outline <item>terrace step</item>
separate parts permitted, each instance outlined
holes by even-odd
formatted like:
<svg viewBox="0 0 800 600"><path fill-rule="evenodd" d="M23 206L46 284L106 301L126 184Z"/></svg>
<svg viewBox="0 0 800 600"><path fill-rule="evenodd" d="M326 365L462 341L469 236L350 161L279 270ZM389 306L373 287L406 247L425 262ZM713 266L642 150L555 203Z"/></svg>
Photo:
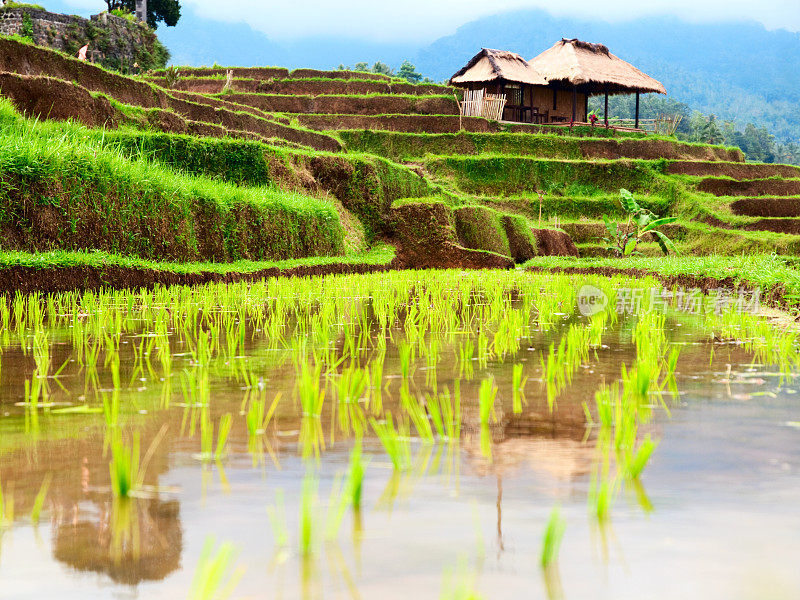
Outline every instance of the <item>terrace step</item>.
<svg viewBox="0 0 800 600"><path fill-rule="evenodd" d="M310 80L282 79L270 79L266 80L247 78L238 79L234 78L229 89L235 92L316 96L325 95L360 95L379 94L388 95L392 94L415 95L443 95L452 96L457 93L457 89L439 85L416 85L407 83L376 81L361 79L348 80L344 79ZM171 89L198 93L213 94L221 93L226 85L226 78L209 77L195 78L181 78L172 85ZM146 80L162 87L168 87L166 77L147 77Z"/></svg>
<svg viewBox="0 0 800 600"><path fill-rule="evenodd" d="M752 180L765 179L773 177L794 178L800 177L800 167L789 165L759 164L750 163L711 161L688 161L683 160L668 162L666 172L670 174L682 174L696 176L727 177L737 180Z"/></svg>
<svg viewBox="0 0 800 600"><path fill-rule="evenodd" d="M458 107L454 98L439 96L409 96L387 95L351 96L342 95L314 96L233 93L215 96L219 99L223 98L229 102L250 106L265 112L273 112L299 114L329 114L366 115L403 114L428 115L458 115Z"/></svg>
<svg viewBox="0 0 800 600"><path fill-rule="evenodd" d="M781 197L779 198L745 198L731 202L731 208L734 214L743 216L764 217L800 217L800 197Z"/></svg>
<svg viewBox="0 0 800 600"><path fill-rule="evenodd" d="M181 78L191 77L204 78L216 78L220 80L224 83L228 71L232 72L234 78L244 78L262 81L272 79L285 78L289 78L289 70L282 67L178 67L177 72ZM154 70L152 75L143 76L142 79L153 80L163 78L165 73L164 69Z"/></svg>
<svg viewBox="0 0 800 600"><path fill-rule="evenodd" d="M739 224L734 225L716 222L712 223L716 226L728 229L735 229L747 231L766 231L791 235L800 235L800 217L788 217L784 218L763 218L757 219L743 225Z"/></svg>
<svg viewBox="0 0 800 600"><path fill-rule="evenodd" d="M617 139L595 139L554 135L548 132L537 135L522 133L473 133L467 132L436 134L427 134L387 131L361 130L341 130L340 136L350 150L376 154L390 158L405 160L422 157L428 154L442 156L457 155L498 154L547 158L583 159L615 159L626 158L652 160L664 158L683 161L696 160L708 164L712 161L722 161L734 165L743 158L739 150L732 151L726 147L695 144L667 140L623 138Z"/></svg>
<svg viewBox="0 0 800 600"><path fill-rule="evenodd" d="M499 124L485 119L474 117L466 117L462 118L457 115L434 115L392 114L368 115L344 114L298 114L298 120L302 126L321 131L329 131L345 129L378 130L420 133L456 133L462 130L486 133L500 130Z"/></svg>
<svg viewBox="0 0 800 600"><path fill-rule="evenodd" d="M313 69L296 69L290 72L288 68L278 67L178 67L178 74L183 77L193 77L226 78L228 71L231 71L234 78L256 79L264 81L272 79L303 78L359 79L381 81L392 81L391 77L382 74L353 71L325 71ZM164 77L165 69L153 71L156 77Z"/></svg>
<svg viewBox="0 0 800 600"><path fill-rule="evenodd" d="M455 88L438 85L416 85L408 83L390 82L363 80L328 79L323 81L317 80L305 80L288 79L262 83L259 90L264 93L306 95L316 96L325 95L363 95L372 94L435 95L443 95L452 96L460 93Z"/></svg>
<svg viewBox="0 0 800 600"><path fill-rule="evenodd" d="M14 99L26 112L44 118L56 118L52 107L70 104L74 95L64 84L74 85L87 91L104 94L122 103L160 113L164 119L204 122L231 130L250 132L265 138L282 138L290 142L311 147L318 150L341 151L342 145L332 137L291 127L257 115L245 113L243 108L229 106L228 101L183 93L176 96L143 81L107 71L95 65L65 56L48 49L25 44L10 38L0 38L0 71L4 80L3 95ZM85 115L83 106L63 108L74 112L71 116L90 126L99 126L93 121L98 115ZM159 128L168 132L172 129ZM176 112L181 119L175 118Z"/></svg>
<svg viewBox="0 0 800 600"><path fill-rule="evenodd" d="M382 81L390 81L394 79L393 77L383 74L359 71L343 70L321 70L306 68L299 68L290 72L290 77L295 79L304 78L318 78L341 79L358 79Z"/></svg>
<svg viewBox="0 0 800 600"><path fill-rule="evenodd" d="M697 190L719 196L800 196L800 179L758 179L738 180L710 177L700 181L697 186Z"/></svg>
<svg viewBox="0 0 800 600"><path fill-rule="evenodd" d="M514 156L453 156L449 157L427 157L424 162L426 170L440 182L455 186L460 191L467 194L490 196L513 196L536 193L540 189L551 189L551 193L566 196L592 196L599 192L618 194L622 187L639 194L655 193L667 188L668 183L659 179L659 171L652 162L627 160L597 161L546 159Z"/></svg>

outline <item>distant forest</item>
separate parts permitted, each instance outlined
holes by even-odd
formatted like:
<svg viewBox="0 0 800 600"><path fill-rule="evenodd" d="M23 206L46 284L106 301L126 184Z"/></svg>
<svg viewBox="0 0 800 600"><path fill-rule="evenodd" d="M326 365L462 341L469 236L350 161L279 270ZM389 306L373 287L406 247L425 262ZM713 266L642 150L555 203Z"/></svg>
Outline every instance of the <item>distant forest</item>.
<svg viewBox="0 0 800 600"><path fill-rule="evenodd" d="M779 142L773 134L764 126L758 127L749 122L742 129L732 121L718 119L714 114L708 115L696 110L692 110L688 105L673 98L654 95L641 96L640 115L643 119L656 118L660 115L680 115L682 119L676 131L676 136L682 140L740 147L749 162L800 164L800 144L793 142ZM635 114L635 95L609 97L609 117L633 118ZM590 101L590 109L603 119L603 97L593 97Z"/></svg>

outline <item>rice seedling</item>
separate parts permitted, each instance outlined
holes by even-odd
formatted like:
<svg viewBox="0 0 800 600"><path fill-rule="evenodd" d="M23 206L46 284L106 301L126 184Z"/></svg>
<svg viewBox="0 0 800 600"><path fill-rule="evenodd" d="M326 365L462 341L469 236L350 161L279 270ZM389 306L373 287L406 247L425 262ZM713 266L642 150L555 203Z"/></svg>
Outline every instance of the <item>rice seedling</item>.
<svg viewBox="0 0 800 600"><path fill-rule="evenodd" d="M214 453L214 459L219 460L227 453L227 441L232 425L232 417L229 413L222 416L219 422L217 438L217 444Z"/></svg>
<svg viewBox="0 0 800 600"><path fill-rule="evenodd" d="M370 424L383 445L396 471L402 471L408 469L411 464L411 456L408 432L409 425L399 420L396 430L391 413L387 411L385 415L385 420L382 422L370 417Z"/></svg>
<svg viewBox="0 0 800 600"><path fill-rule="evenodd" d="M201 411L200 424L201 451L196 457L202 461L216 460L217 461L221 460L227 452L227 443L232 425L232 417L229 413L220 417L218 425L216 429L217 433L216 446L214 446L214 439L215 427L211 419L208 408L204 407Z"/></svg>
<svg viewBox="0 0 800 600"><path fill-rule="evenodd" d="M111 442L112 459L109 466L111 479L112 490L115 496L126 497L131 494L137 485L141 484L141 475L139 467L139 436L137 432L134 436L132 444L128 445L123 442L120 435L113 435Z"/></svg>
<svg viewBox="0 0 800 600"><path fill-rule="evenodd" d="M382 393L384 377L384 366L385 350L369 363L369 370L371 381L371 386L368 405L369 410L375 415L379 414L383 411Z"/></svg>
<svg viewBox="0 0 800 600"><path fill-rule="evenodd" d="M129 497L142 488L148 464L154 453L156 448L167 432L167 427L165 424L153 439L144 457L140 463L140 437L138 432L134 433L132 442L128 445L123 441L119 430L113 430L110 443L112 457L109 465L112 493L117 497Z"/></svg>
<svg viewBox="0 0 800 600"><path fill-rule="evenodd" d="M2 481L0 481L0 529L11 527L14 521L14 496L7 493L5 495L3 491Z"/></svg>
<svg viewBox="0 0 800 600"><path fill-rule="evenodd" d="M624 464L624 471L627 477L631 479L638 479L659 443L653 441L648 433L637 449L629 448Z"/></svg>
<svg viewBox="0 0 800 600"><path fill-rule="evenodd" d="M590 493L590 503L593 507L594 514L599 522L604 522L608 520L615 497L617 489L617 481L614 479L603 479L598 482L595 482L594 486Z"/></svg>
<svg viewBox="0 0 800 600"><path fill-rule="evenodd" d="M248 408L245 418L249 435L252 437L263 434L266 430L276 410L282 395L281 392L277 392L268 410L266 408L266 398L264 397L257 401L251 401Z"/></svg>
<svg viewBox="0 0 800 600"><path fill-rule="evenodd" d="M471 380L473 376L473 362L475 350L474 344L471 338L467 338L464 342L459 345L458 352L459 377Z"/></svg>
<svg viewBox="0 0 800 600"><path fill-rule="evenodd" d="M48 472L46 475L34 500L31 511L31 521L33 525L38 525L40 518L47 496L52 479L52 473Z"/></svg>
<svg viewBox="0 0 800 600"><path fill-rule="evenodd" d="M398 344L398 349L400 361L400 368L403 384L403 385L407 385L412 373L412 365L415 359L413 346L406 342L402 342Z"/></svg>
<svg viewBox="0 0 800 600"><path fill-rule="evenodd" d="M484 425L489 423L490 417L492 422L496 423L497 419L494 408L495 400L499 389L495 385L492 377L482 380L479 390L479 404L480 422Z"/></svg>
<svg viewBox="0 0 800 600"><path fill-rule="evenodd" d="M512 379L512 409L515 414L520 414L522 411L522 405L524 397L524 389L528 378L523 376L523 363L518 363L513 366Z"/></svg>
<svg viewBox="0 0 800 600"><path fill-rule="evenodd" d="M428 443L433 443L433 430L425 408L422 403L415 397L410 394L406 387L401 387L400 392L400 399L402 407L410 418L423 442Z"/></svg>
<svg viewBox="0 0 800 600"><path fill-rule="evenodd" d="M491 431L487 423L481 423L480 428L480 447L481 455L491 463L493 459L492 452L493 439L492 438Z"/></svg>
<svg viewBox="0 0 800 600"><path fill-rule="evenodd" d="M363 484L367 463L363 458L362 451L362 441L360 436L356 441L351 452L348 470L346 489L352 508L356 511L360 509L363 489Z"/></svg>
<svg viewBox="0 0 800 600"><path fill-rule="evenodd" d="M316 365L313 369L306 362L301 367L296 370L299 371L298 384L298 392L302 409L303 416L317 418L321 416L326 390L321 385L321 365Z"/></svg>
<svg viewBox="0 0 800 600"><path fill-rule="evenodd" d="M543 569L547 569L557 560L562 540L566 525L565 521L561 515L559 507L555 506L551 513L543 536L540 557L540 564Z"/></svg>
<svg viewBox="0 0 800 600"><path fill-rule="evenodd" d="M234 546L229 542L222 543L219 547L215 549L216 542L213 537L208 537L203 547L188 596L190 600L224 600L230 597L235 589L244 573L244 568L234 566L237 553Z"/></svg>
<svg viewBox="0 0 800 600"><path fill-rule="evenodd" d="M300 547L300 552L303 557L309 557L313 550L314 518L314 506L316 502L317 487L318 487L317 479L308 470L302 484L300 523L299 539Z"/></svg>

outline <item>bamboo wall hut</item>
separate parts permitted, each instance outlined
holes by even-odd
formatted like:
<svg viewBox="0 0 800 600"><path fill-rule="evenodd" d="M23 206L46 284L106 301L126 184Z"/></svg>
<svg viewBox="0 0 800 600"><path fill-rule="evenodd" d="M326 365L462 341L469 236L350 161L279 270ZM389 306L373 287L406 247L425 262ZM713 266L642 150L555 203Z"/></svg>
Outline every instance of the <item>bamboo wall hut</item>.
<svg viewBox="0 0 800 600"><path fill-rule="evenodd" d="M484 48L450 79L450 85L470 90L483 90L488 94L501 94L506 96L506 103L503 112L503 120L521 122L540 122L548 116L540 113L539 108L544 105L539 101L543 90L547 91L548 83L522 56L512 52Z"/></svg>
<svg viewBox="0 0 800 600"><path fill-rule="evenodd" d="M573 121L585 120L589 96L603 94L605 98L605 121L608 125L608 96L615 94L636 94L636 107L635 128L639 127L640 93L657 93L666 94L666 88L659 82L610 52L605 45L584 42L576 39L563 39L530 61L532 67L545 78L553 89L571 95L569 103Z"/></svg>

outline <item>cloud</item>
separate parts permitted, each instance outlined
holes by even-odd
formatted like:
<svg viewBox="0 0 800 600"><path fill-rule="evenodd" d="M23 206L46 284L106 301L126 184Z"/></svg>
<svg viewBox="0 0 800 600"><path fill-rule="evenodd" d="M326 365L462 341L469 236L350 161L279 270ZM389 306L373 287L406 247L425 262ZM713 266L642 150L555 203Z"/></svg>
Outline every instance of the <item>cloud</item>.
<svg viewBox="0 0 800 600"><path fill-rule="evenodd" d="M752 0L606 0L573 0L568 3L539 0L407 0L400 2L365 0L351 0L341 3L319 0L297 2L265 0L182 0L183 6L193 8L200 16L223 22L244 22L277 41L298 39L315 36L358 39L385 42L426 43L453 32L460 25L480 17L521 8L542 8L558 16L582 17L591 20L621 21L649 15L670 14L690 21L755 20L771 29L782 28L800 32L800 0L763 0L755 4ZM86 8L97 6L99 0L66 0L72 6Z"/></svg>

